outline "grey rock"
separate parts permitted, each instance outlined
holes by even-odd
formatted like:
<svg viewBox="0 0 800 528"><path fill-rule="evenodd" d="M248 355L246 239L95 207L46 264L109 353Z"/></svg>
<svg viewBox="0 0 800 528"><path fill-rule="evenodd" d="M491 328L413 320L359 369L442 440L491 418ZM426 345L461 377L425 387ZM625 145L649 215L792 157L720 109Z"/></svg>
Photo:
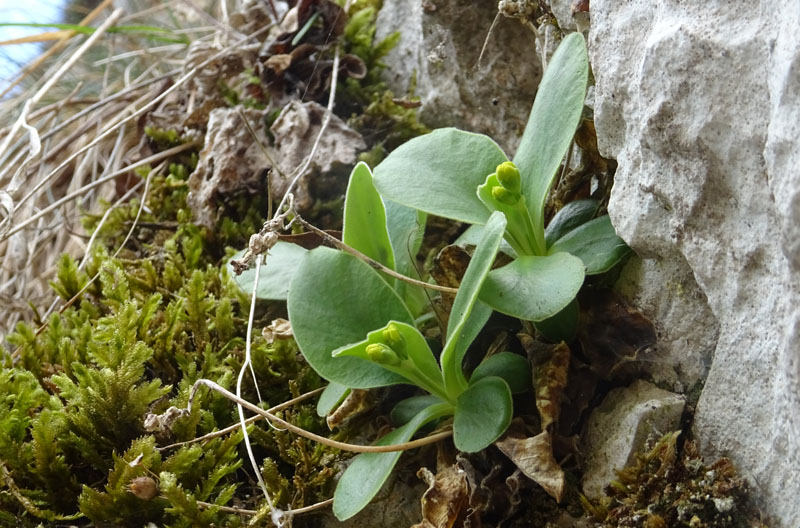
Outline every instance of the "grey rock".
<svg viewBox="0 0 800 528"><path fill-rule="evenodd" d="M198 223L210 227L215 226L220 198L237 190L248 187L256 187L265 170L271 166L269 158L250 133L242 120L242 114L247 119L262 146L268 148L269 140L266 134L265 119L267 111L249 109L243 110L232 108L218 108L210 111L204 147L200 153L197 168L190 176L188 182L190 193L187 200Z"/></svg>
<svg viewBox="0 0 800 528"><path fill-rule="evenodd" d="M628 387L614 389L606 397L599 407L595 409L589 417L587 433L584 441L585 467L582 484L584 494L591 499L597 499L603 496L603 488L616 478L615 470L621 469L635 462L635 455L643 449L649 436L659 437L680 427L680 420L685 404L685 397L661 389L646 381L638 380Z"/></svg>
<svg viewBox="0 0 800 528"><path fill-rule="evenodd" d="M416 93L422 100L419 116L421 121L432 127L455 126L463 129L486 134L495 139L508 154L513 154L524 129L541 75L541 69L532 32L517 21L500 17L488 41L480 66L476 67L486 36L497 13L497 2L475 2L471 0L413 0L405 2L386 2L378 15L376 37L381 39L399 30L401 39L384 61L389 64L385 78L395 94L405 94L416 78Z"/></svg>
<svg viewBox="0 0 800 528"><path fill-rule="evenodd" d="M675 337L684 334L688 353L701 365L713 359L698 405L693 428L705 457L730 456L743 474L749 478L774 526L800 527L800 383L800 176L800 147L800 47L800 12L796 1L733 2L718 0L689 4L675 0L591 0L590 55L595 76L595 121L601 153L620 163L608 210L619 233L645 261L640 272L627 276L633 281L623 288L650 306L659 327L669 329L671 357L675 358Z"/></svg>

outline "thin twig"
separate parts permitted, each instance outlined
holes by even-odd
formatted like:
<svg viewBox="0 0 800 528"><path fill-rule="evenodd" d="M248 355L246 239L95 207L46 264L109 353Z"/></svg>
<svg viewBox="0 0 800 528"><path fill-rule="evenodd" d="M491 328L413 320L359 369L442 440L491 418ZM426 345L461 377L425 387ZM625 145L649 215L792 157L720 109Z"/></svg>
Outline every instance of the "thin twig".
<svg viewBox="0 0 800 528"><path fill-rule="evenodd" d="M321 237L324 241L353 256L363 261L373 268L394 278L417 286L450 294L457 294L459 289L429 283L406 276L395 271L387 267L332 236L324 231L314 226L304 219L294 210L294 219L306 228Z"/></svg>
<svg viewBox="0 0 800 528"><path fill-rule="evenodd" d="M292 432L307 439L312 440L327 446L345 451L361 453L381 453L403 451L431 444L452 436L452 429L433 434L413 441L397 444L382 446L366 446L346 443L333 440L310 432L282 419L250 402L237 396L211 380L205 379L200 379L195 382L191 390L186 413L190 415L193 401L200 386L205 386L221 394L230 400L240 404L249 410L277 423Z"/></svg>
<svg viewBox="0 0 800 528"><path fill-rule="evenodd" d="M221 430L212 432L200 437L185 441L172 444L158 448L159 451L163 451L186 445L193 443L210 440L218 437L223 436L240 428L240 424L237 423ZM266 410L271 413L274 413L306 400L319 394L325 389L319 388L305 393L297 397L274 406ZM249 424L265 418L264 416L256 415L246 420L246 423Z"/></svg>
<svg viewBox="0 0 800 528"><path fill-rule="evenodd" d="M196 505L206 508L216 508L220 511L237 514L254 516L258 514L259 511L213 504L197 500ZM311 505L282 512L286 515L294 515L306 513L324 508L331 505L333 502L332 498Z"/></svg>

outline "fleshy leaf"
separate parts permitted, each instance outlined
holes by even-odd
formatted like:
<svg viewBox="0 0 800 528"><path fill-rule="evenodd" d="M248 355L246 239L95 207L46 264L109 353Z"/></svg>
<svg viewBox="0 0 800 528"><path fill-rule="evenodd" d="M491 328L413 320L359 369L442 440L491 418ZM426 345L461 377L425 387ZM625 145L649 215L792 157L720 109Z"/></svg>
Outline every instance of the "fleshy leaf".
<svg viewBox="0 0 800 528"><path fill-rule="evenodd" d="M583 199L571 202L562 207L549 223L545 232L545 238L548 249L554 243L569 232L591 220L594 216L599 206L599 201L592 199Z"/></svg>
<svg viewBox="0 0 800 528"><path fill-rule="evenodd" d="M374 169L374 182L381 195L388 199L425 212L465 222L483 224L488 220L490 213L476 196L476 189L499 164L508 159L497 144L489 137L452 128L443 128L410 140L396 149Z"/></svg>
<svg viewBox="0 0 800 528"><path fill-rule="evenodd" d="M566 253L558 253L547 256L522 256L505 266L490 272L481 291L480 299L496 310L524 320L539 321L555 315L569 304L579 291L584 279L584 267L581 259Z"/></svg>
<svg viewBox="0 0 800 528"><path fill-rule="evenodd" d="M482 235L484 226L475 224L468 227L452 244L462 247L465 247L469 245L476 246ZM513 258L518 256L516 252L508 243L504 238L500 245L499 251Z"/></svg>
<svg viewBox="0 0 800 528"><path fill-rule="evenodd" d="M466 324L476 322L469 319L496 255L505 230L506 220L502 213L494 212L487 222L481 240L475 250L460 285L450 313L447 329L447 340L440 359L445 385L449 391L454 390L460 391L467 387L466 380L463 375L461 362L469 342L460 342L465 335L474 338L477 334L476 329Z"/></svg>
<svg viewBox="0 0 800 528"><path fill-rule="evenodd" d="M512 415L512 396L508 384L501 378L494 376L490 376L481 379L468 387L458 398L454 414L453 431L455 446L460 450L466 452L475 452L485 448L500 437L505 431L510 423Z"/></svg>
<svg viewBox="0 0 800 528"><path fill-rule="evenodd" d="M556 314L540 321L534 323L535 329L539 332L549 341L558 343L562 341L569 342L574 338L578 327L580 313L579 306L577 299L573 299L567 306Z"/></svg>
<svg viewBox="0 0 800 528"><path fill-rule="evenodd" d="M550 61L539 85L530 116L514 160L522 175L522 186L534 224L542 227L544 204L554 178L571 142L581 116L586 90L588 75L588 58L585 41L581 33L572 33L564 38Z"/></svg>
<svg viewBox="0 0 800 528"><path fill-rule="evenodd" d="M420 278L415 265L415 260L423 239L427 217L427 213L387 200L384 203L386 214L387 229L394 254L395 264L395 270L402 274L416 279ZM394 288L415 316L420 315L427 307L428 299L421 287L415 286L403 281L396 281Z"/></svg>
<svg viewBox="0 0 800 528"><path fill-rule="evenodd" d="M397 365L381 364L382 367L403 377L430 392L445 397L439 365L424 337L414 326L397 321L392 321L379 329L369 332L364 340L344 346L333 351L332 355L336 358L342 358L349 356L360 358L366 361L371 361L368 352L369 345L384 344L394 349L397 356L401 356ZM402 348L386 342L385 333L390 328L396 330L402 342Z"/></svg>
<svg viewBox="0 0 800 528"><path fill-rule="evenodd" d="M630 249L621 238L617 235L608 214L590 221L569 232L561 238L549 249L549 253L567 252L581 259L585 266L587 275L599 274L608 271L628 253Z"/></svg>
<svg viewBox="0 0 800 528"><path fill-rule="evenodd" d="M512 393L520 393L526 391L531 387L532 375L532 370L530 364L527 359L520 355L509 352L501 352L490 357L485 360L475 368L470 379L470 384L474 384L481 379L491 376L499 377L506 381Z"/></svg>
<svg viewBox="0 0 800 528"><path fill-rule="evenodd" d="M343 401L351 389L341 384L334 382L330 382L325 388L319 398L316 409L318 416L323 417L327 416L337 405Z"/></svg>
<svg viewBox="0 0 800 528"><path fill-rule="evenodd" d="M334 494L333 511L337 519L346 520L361 511L372 499L378 492L390 474L401 455L401 451L384 453L363 453L357 456L348 467L340 479ZM375 445L388 445L397 444L409 441L412 437L425 423L451 412L453 407L448 404L436 404L425 409L418 414L409 422L381 438Z"/></svg>
<svg viewBox="0 0 800 528"><path fill-rule="evenodd" d="M404 425L410 421L424 409L435 404L443 403L443 400L435 395L428 394L426 395L414 396L401 401L391 410L390 417L392 423L397 426Z"/></svg>
<svg viewBox="0 0 800 528"><path fill-rule="evenodd" d="M295 244L280 241L268 252L265 265L261 266L259 273L259 282L256 295L260 300L287 300L289 285L296 269L307 252L307 250ZM247 294L251 294L255 277L255 266L238 275L233 274L234 279L238 286ZM234 255L233 259L240 259L246 250L242 250Z"/></svg>
<svg viewBox="0 0 800 528"><path fill-rule="evenodd" d="M413 323L412 318L402 301L376 271L363 262L347 254L320 246L306 255L295 274L289 292L287 307L295 338L308 363L324 378L354 388L368 388L405 382L402 378L369 361L356 358L332 358L331 351L340 347L363 340L366 334L392 320Z"/></svg>
<svg viewBox="0 0 800 528"><path fill-rule="evenodd" d="M344 207L343 230L343 242L388 267L395 270L395 259L387 228L386 213L383 201L373 185L371 172L365 162L359 162L351 173L347 189Z"/></svg>

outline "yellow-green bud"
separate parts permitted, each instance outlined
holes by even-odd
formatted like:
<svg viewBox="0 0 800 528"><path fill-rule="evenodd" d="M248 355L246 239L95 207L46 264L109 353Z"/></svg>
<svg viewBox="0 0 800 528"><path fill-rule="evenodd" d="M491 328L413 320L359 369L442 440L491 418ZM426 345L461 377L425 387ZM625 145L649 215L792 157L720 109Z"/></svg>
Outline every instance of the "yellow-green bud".
<svg viewBox="0 0 800 528"><path fill-rule="evenodd" d="M521 190L521 179L519 170L514 163L510 161L506 161L497 166L496 171L497 179L504 188L515 194L519 194Z"/></svg>
<svg viewBox="0 0 800 528"><path fill-rule="evenodd" d="M385 343L395 351L400 358L407 359L407 354L405 350L405 340L396 325L390 324L387 328L383 330L382 335Z"/></svg>
<svg viewBox="0 0 800 528"><path fill-rule="evenodd" d="M505 188L500 186L497 186L492 188L491 192L494 199L504 204L512 206L517 204L519 199L519 195L513 193Z"/></svg>
<svg viewBox="0 0 800 528"><path fill-rule="evenodd" d="M393 366L398 366L401 362L401 360L392 348L382 343L373 343L366 346L366 352L370 360L382 365Z"/></svg>

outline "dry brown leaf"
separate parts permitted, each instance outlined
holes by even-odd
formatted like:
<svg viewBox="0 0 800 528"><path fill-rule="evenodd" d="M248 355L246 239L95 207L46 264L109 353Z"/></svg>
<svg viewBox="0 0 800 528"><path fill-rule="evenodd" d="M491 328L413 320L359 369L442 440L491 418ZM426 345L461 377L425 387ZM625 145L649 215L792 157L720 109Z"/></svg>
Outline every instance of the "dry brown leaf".
<svg viewBox="0 0 800 528"><path fill-rule="evenodd" d="M455 288L459 286L469 264L471 258L468 252L464 248L454 245L448 245L442 249L434 259L431 275L439 285ZM446 326L455 296L451 294L441 293L441 301L443 325Z"/></svg>
<svg viewBox="0 0 800 528"><path fill-rule="evenodd" d="M536 403L541 419L541 426L543 430L548 430L549 426L559 419L562 395L567 384L570 359L570 349L564 342L553 346L549 356L543 363L534 363L534 380L536 395Z"/></svg>
<svg viewBox="0 0 800 528"><path fill-rule="evenodd" d="M281 318L277 318L271 322L268 326L263 328L262 335L268 344L273 343L275 339L289 339L293 337L292 327L288 320Z"/></svg>
<svg viewBox="0 0 800 528"><path fill-rule="evenodd" d="M413 528L448 528L452 527L468 505L469 500L469 490L466 473L454 463L437 471L436 475L432 474L428 469L423 467L417 472L417 476L426 482L429 487L421 498L422 512L423 521Z"/></svg>
<svg viewBox="0 0 800 528"><path fill-rule="evenodd" d="M565 479L564 472L555 460L552 453L552 441L549 433L545 431L533 437L515 437L507 435L494 443L526 476L538 484L551 496L557 501L561 502L565 489Z"/></svg>
<svg viewBox="0 0 800 528"><path fill-rule="evenodd" d="M348 419L361 413L373 407L373 400L368 390L356 389L352 389L338 407L326 417L326 423L331 431Z"/></svg>

